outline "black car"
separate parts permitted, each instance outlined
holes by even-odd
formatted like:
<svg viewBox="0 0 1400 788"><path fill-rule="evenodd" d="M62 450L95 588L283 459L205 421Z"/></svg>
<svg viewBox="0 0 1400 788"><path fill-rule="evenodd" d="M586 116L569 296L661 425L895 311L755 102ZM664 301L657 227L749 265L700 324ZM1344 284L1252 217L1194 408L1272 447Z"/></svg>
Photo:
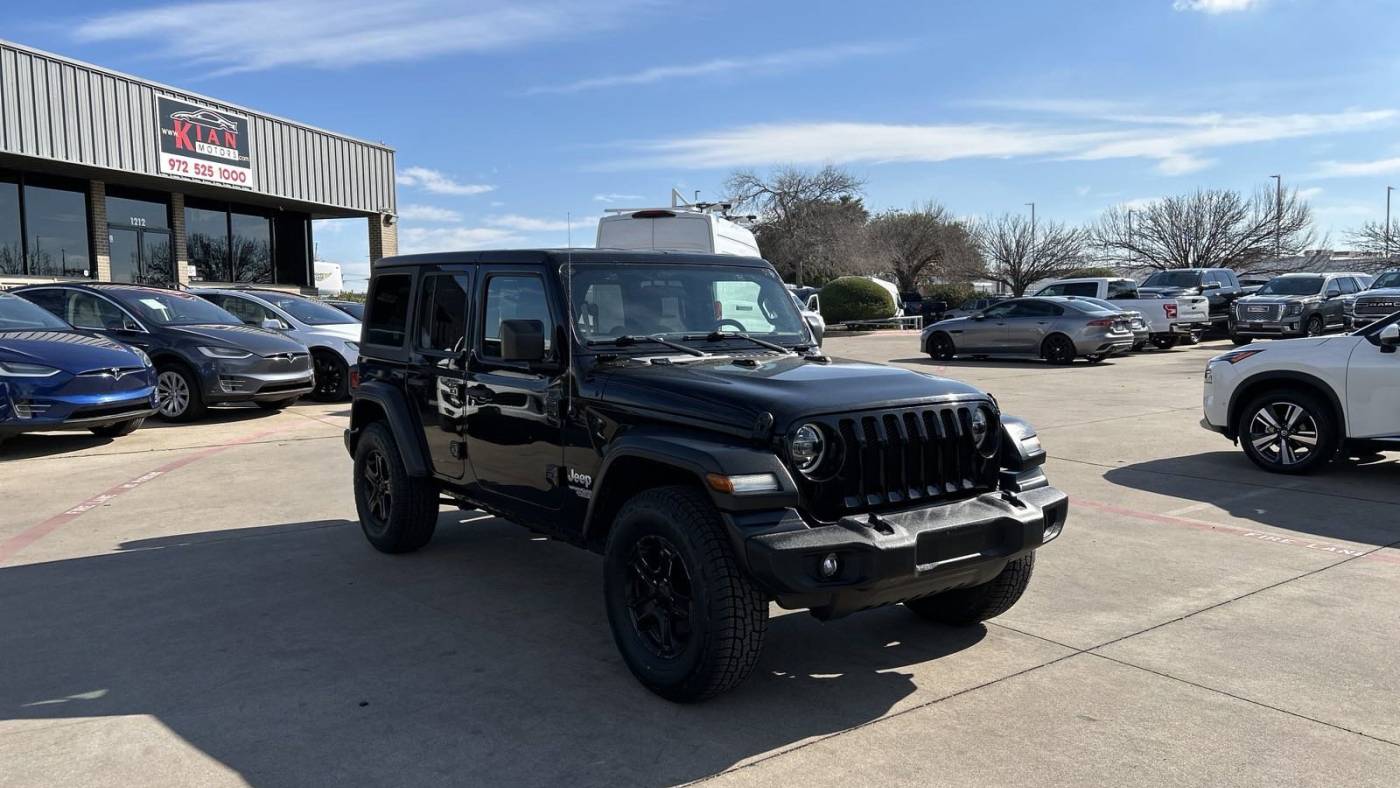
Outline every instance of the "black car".
<svg viewBox="0 0 1400 788"><path fill-rule="evenodd" d="M193 294L175 290L130 285L68 283L22 287L11 292L41 306L79 329L90 330L145 351L157 368L158 416L179 422L199 418L208 406L251 401L266 409L280 409L313 389L312 363L307 347L269 330L247 326L235 315Z"/></svg>
<svg viewBox="0 0 1400 788"><path fill-rule="evenodd" d="M495 514L603 554L604 600L616 644L631 671L645 686L671 700L697 700L737 686L753 669L763 643L770 601L826 619L897 602L933 622L967 625L1001 614L1015 603L1029 582L1035 550L1061 533L1069 503L1041 472L1045 454L1029 425L1001 413L994 398L970 385L897 367L835 360L822 355L774 269L761 259L684 253L572 250L444 253L385 259L374 265L347 446L353 460L353 489L363 532L375 549L392 553L417 550L432 539L442 499Z"/></svg>
<svg viewBox="0 0 1400 788"><path fill-rule="evenodd" d="M1321 335L1329 331L1346 329L1349 318L1350 298L1365 288L1370 281L1365 275L1349 273L1291 273L1274 277L1254 294L1236 300L1229 317L1228 326L1230 336L1236 345L1242 345L1262 337L1279 338Z"/></svg>
<svg viewBox="0 0 1400 788"><path fill-rule="evenodd" d="M1247 293L1233 270L1222 268L1189 268L1159 271L1149 276L1138 289L1139 294L1156 295L1165 298L1174 298L1182 296L1204 296L1208 300L1211 323L1217 327L1223 327L1228 323L1232 304Z"/></svg>
<svg viewBox="0 0 1400 788"><path fill-rule="evenodd" d="M353 317L355 320L362 321L364 317L365 304L362 302L336 299L323 299L323 302Z"/></svg>

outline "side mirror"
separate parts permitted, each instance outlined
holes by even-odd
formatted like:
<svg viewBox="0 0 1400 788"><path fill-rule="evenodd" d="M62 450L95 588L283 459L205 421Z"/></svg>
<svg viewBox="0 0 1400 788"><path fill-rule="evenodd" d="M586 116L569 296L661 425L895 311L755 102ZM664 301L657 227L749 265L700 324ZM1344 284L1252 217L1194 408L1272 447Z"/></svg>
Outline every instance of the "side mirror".
<svg viewBox="0 0 1400 788"><path fill-rule="evenodd" d="M277 331L282 329L283 325L280 320L273 318L266 318L261 321L260 327L264 329Z"/></svg>
<svg viewBox="0 0 1400 788"><path fill-rule="evenodd" d="M535 362L543 360L545 356L543 325L541 320L531 320L514 319L501 321L501 357L503 361L514 361Z"/></svg>
<svg viewBox="0 0 1400 788"><path fill-rule="evenodd" d="M1382 352L1389 353L1395 353L1400 344L1400 324L1392 323L1381 330L1378 336L1378 339Z"/></svg>

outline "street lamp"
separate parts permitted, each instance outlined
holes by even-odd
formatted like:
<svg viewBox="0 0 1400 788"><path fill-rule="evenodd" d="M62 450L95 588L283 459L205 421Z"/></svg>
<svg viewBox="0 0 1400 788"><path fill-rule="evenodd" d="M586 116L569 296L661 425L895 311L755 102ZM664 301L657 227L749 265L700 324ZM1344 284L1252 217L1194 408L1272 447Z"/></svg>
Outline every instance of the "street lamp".
<svg viewBox="0 0 1400 788"><path fill-rule="evenodd" d="M1391 192L1396 188L1392 186L1387 186L1386 195L1386 214L1384 236L1384 256L1388 263L1390 259L1391 214Z"/></svg>
<svg viewBox="0 0 1400 788"><path fill-rule="evenodd" d="M1129 266L1135 264L1136 255L1134 245L1135 241L1133 221L1133 217L1135 209L1127 208L1127 229L1129 249Z"/></svg>
<svg viewBox="0 0 1400 788"><path fill-rule="evenodd" d="M1035 202L1030 202L1025 204L1031 208L1031 225L1030 252L1030 262L1034 265L1035 259L1036 233L1036 206Z"/></svg>

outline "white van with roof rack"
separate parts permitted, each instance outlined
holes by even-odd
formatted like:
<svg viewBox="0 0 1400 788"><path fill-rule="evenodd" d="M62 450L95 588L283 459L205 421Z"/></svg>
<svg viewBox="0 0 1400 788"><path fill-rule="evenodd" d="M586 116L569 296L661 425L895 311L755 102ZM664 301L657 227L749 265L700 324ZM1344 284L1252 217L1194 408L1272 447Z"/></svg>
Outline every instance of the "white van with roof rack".
<svg viewBox="0 0 1400 788"><path fill-rule="evenodd" d="M671 206L665 208L609 209L598 225L596 247L602 249L685 251L753 257L761 257L754 232L734 221L727 212L733 207L728 203L686 203L673 189Z"/></svg>

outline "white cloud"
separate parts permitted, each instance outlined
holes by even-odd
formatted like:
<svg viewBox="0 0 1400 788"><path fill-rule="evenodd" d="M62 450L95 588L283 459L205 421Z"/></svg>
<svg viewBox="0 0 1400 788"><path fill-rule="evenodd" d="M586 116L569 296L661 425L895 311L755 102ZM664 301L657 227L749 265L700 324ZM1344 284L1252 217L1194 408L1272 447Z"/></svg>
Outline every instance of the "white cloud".
<svg viewBox="0 0 1400 788"><path fill-rule="evenodd" d="M1260 7L1264 4L1264 0L1174 0L1173 8L1178 11L1192 11L1215 15L1227 13L1245 11Z"/></svg>
<svg viewBox="0 0 1400 788"><path fill-rule="evenodd" d="M527 90L526 94L555 93L570 93L609 88L642 85L666 81L721 76L739 73L747 77L760 73L777 73L807 66L825 65L855 58L886 54L907 47L900 43L860 43L788 50L764 55L713 59L701 62L652 67L636 71L581 79L560 84L536 86Z"/></svg>
<svg viewBox="0 0 1400 788"><path fill-rule="evenodd" d="M1133 122L1102 118L1059 125L974 123L929 125L901 125L854 122L818 122L750 125L663 140L625 143L629 149L642 151L638 157L601 164L602 169L665 167L707 169L769 165L776 162L799 164L925 162L971 159L1036 157L1081 160L1136 159L1151 160L1162 174L1177 175L1198 171L1212 163L1202 152L1232 146L1356 131L1392 124L1400 115L1394 110L1263 116L1200 115L1188 126L1173 116L1140 118Z"/></svg>
<svg viewBox="0 0 1400 788"><path fill-rule="evenodd" d="M446 223L457 222L461 220L461 214L456 211L435 206L418 204L401 205L398 212L399 218L411 221Z"/></svg>
<svg viewBox="0 0 1400 788"><path fill-rule="evenodd" d="M497 187L492 185L459 183L441 172L424 167L414 166L406 169L398 174L396 180L398 185L421 188L431 193L462 196L480 194L492 191Z"/></svg>
<svg viewBox="0 0 1400 788"><path fill-rule="evenodd" d="M628 201L632 201L644 199L641 195L610 193L601 193L593 195L593 200L598 202L609 203Z"/></svg>
<svg viewBox="0 0 1400 788"><path fill-rule="evenodd" d="M1317 197L1324 192L1323 187L1311 187L1301 188L1297 190L1297 196L1302 199L1309 200Z"/></svg>
<svg viewBox="0 0 1400 788"><path fill-rule="evenodd" d="M511 3L464 2L451 0L383 0L371 3L347 3L340 0L224 0L200 3L171 3L93 16L79 23L73 35L83 43L118 41L143 42L151 54L199 66L205 75L223 75L297 65L333 69L369 63L421 59L457 52L491 52L577 37L583 34L617 27L633 19L648 0L615 0L602 4L548 0L517 0Z"/></svg>
<svg viewBox="0 0 1400 788"><path fill-rule="evenodd" d="M405 254L414 253L490 248L508 248L521 245L525 239L508 229L458 226L444 227L403 227L399 233L400 252Z"/></svg>
<svg viewBox="0 0 1400 788"><path fill-rule="evenodd" d="M595 225L597 221L597 217L582 217L571 219L544 219L513 214L488 217L486 223L494 227L500 227L522 232L567 232L572 224L573 230L587 229Z"/></svg>
<svg viewBox="0 0 1400 788"><path fill-rule="evenodd" d="M1160 201L1160 197L1141 197L1123 201L1120 205L1123 209L1137 211L1143 210Z"/></svg>
<svg viewBox="0 0 1400 788"><path fill-rule="evenodd" d="M1322 178L1341 178L1387 176L1400 174L1400 157L1366 161L1343 162L1337 161L1327 161L1320 163L1313 177Z"/></svg>

